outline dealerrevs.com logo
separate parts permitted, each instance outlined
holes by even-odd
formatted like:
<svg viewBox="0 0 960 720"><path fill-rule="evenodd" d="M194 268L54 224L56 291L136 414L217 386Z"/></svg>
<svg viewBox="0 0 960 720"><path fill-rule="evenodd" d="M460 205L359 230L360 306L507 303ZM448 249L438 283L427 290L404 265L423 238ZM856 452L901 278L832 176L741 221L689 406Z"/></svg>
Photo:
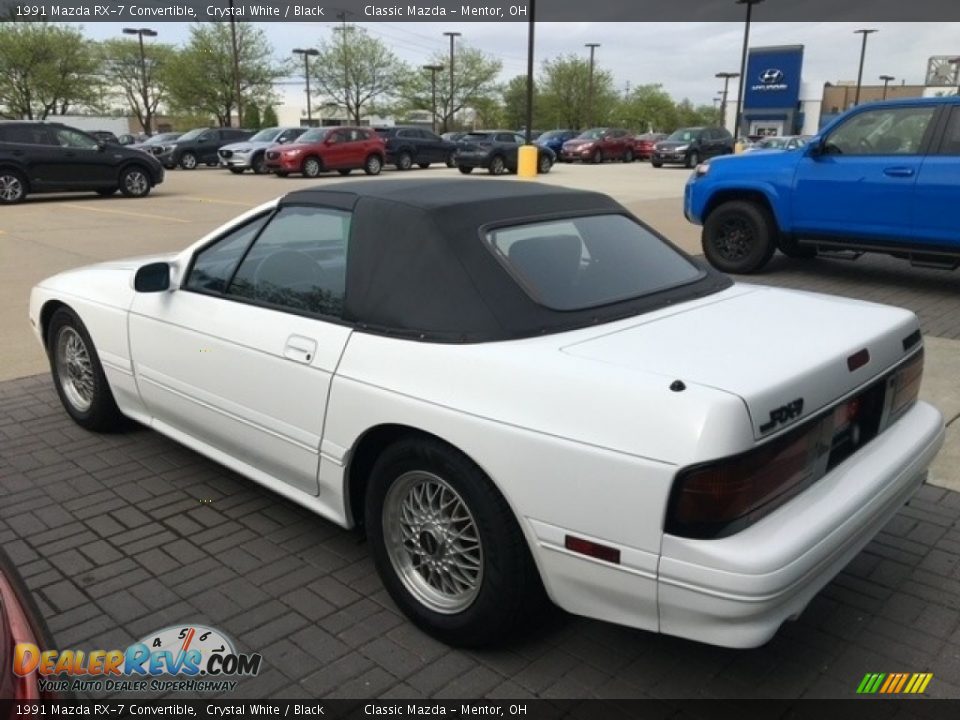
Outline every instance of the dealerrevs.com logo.
<svg viewBox="0 0 960 720"><path fill-rule="evenodd" d="M148 636L124 649L86 651L77 649L41 651L35 644L23 643L15 646L13 670L19 677L37 673L41 690L51 691L176 692L217 692L232 691L238 683L237 678L258 675L263 657L257 653L237 653L231 641L220 631L200 625L170 626Z"/></svg>

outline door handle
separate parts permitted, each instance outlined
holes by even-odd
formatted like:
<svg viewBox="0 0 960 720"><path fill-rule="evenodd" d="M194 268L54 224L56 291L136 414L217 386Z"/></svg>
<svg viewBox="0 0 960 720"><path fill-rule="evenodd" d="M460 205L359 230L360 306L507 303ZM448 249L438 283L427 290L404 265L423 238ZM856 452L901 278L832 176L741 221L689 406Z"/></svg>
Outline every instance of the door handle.
<svg viewBox="0 0 960 720"><path fill-rule="evenodd" d="M316 355L317 345L316 341L312 339L297 335L292 335L287 339L284 350L284 357L291 360L305 364L310 364Z"/></svg>
<svg viewBox="0 0 960 720"><path fill-rule="evenodd" d="M914 168L904 167L889 167L884 169L884 174L890 177L910 177L914 176L915 172Z"/></svg>

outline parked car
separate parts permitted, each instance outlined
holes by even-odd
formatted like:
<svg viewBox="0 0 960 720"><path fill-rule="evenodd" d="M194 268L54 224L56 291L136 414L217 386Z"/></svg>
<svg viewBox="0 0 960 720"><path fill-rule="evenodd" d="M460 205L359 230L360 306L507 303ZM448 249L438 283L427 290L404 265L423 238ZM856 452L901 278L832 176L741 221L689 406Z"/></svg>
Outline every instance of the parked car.
<svg viewBox="0 0 960 720"><path fill-rule="evenodd" d="M594 128L585 131L575 138L564 142L560 158L567 162L571 162L579 160L585 162L601 163L608 160L619 160L625 162L632 162L635 157L632 137L628 130L617 128Z"/></svg>
<svg viewBox="0 0 960 720"><path fill-rule="evenodd" d="M109 143L120 144L118 137L113 132L107 131L91 131L89 134L98 140Z"/></svg>
<svg viewBox="0 0 960 720"><path fill-rule="evenodd" d="M579 133L573 130L565 130L561 129L548 131L539 136L536 140L536 144L549 148L558 158L562 152L563 145L566 141L576 137Z"/></svg>
<svg viewBox="0 0 960 720"><path fill-rule="evenodd" d="M525 138L511 131L493 130L491 131L476 131L467 134L457 142L457 148L455 162L461 173L469 174L476 168L485 168L492 176L517 171L519 147L525 144ZM551 170L556 158L553 152L545 146L537 146L538 153L537 164L537 174L546 174Z"/></svg>
<svg viewBox="0 0 960 720"><path fill-rule="evenodd" d="M641 160L650 160L654 151L655 145L667 138L667 134L663 133L653 133L652 132L638 135L634 137L634 153L636 157Z"/></svg>
<svg viewBox="0 0 960 720"><path fill-rule="evenodd" d="M664 140L656 143L650 164L655 168L659 168L666 164L679 164L691 168L696 167L702 161L722 155L735 153L733 136L724 128L718 127L693 127L678 129Z"/></svg>
<svg viewBox="0 0 960 720"><path fill-rule="evenodd" d="M57 123L26 121L0 121L0 204L21 202L28 194L41 193L90 191L107 197L119 191L128 197L146 197L154 186L163 182L164 172L159 162L139 151L117 145L105 143L80 130Z"/></svg>
<svg viewBox="0 0 960 720"><path fill-rule="evenodd" d="M473 645L510 641L548 597L569 612L733 648L763 645L847 565L918 489L945 436L942 415L918 397L924 362L919 322L910 310L768 286L741 285L683 253L605 194L534 183L398 179L341 183L300 190L246 212L177 254L76 268L43 281L30 293L29 318L50 359L53 383L68 416L88 430L106 431L130 416L344 527L362 526L386 592L414 623L450 644Z"/></svg>
<svg viewBox="0 0 960 720"><path fill-rule="evenodd" d="M395 165L398 170L409 170L415 164L424 169L433 163L442 163L449 167L455 167L454 157L456 144L443 138L430 130L416 127L395 126L387 128L377 128L376 132L385 141L386 163Z"/></svg>
<svg viewBox="0 0 960 720"><path fill-rule="evenodd" d="M176 141L162 145L161 151L157 156L167 169L178 167L188 170L194 169L200 164L215 166L219 163L218 150L225 145L249 139L253 135L252 131L234 128L198 128L184 133Z"/></svg>
<svg viewBox="0 0 960 720"><path fill-rule="evenodd" d="M867 252L880 252L907 259L916 265L954 269L960 265L960 246L955 201L960 183L960 98L950 97L888 101L860 105L838 118L799 151L782 153L753 153L715 160L700 169L686 186L684 207L687 220L703 226L702 241L707 260L728 272L750 273L762 269L777 249L790 257L811 257L819 253L840 252L851 258Z"/></svg>
<svg viewBox="0 0 960 720"><path fill-rule="evenodd" d="M752 143L744 149L744 152L749 152L761 150L795 150L803 147L810 140L809 136L793 135L795 136L768 136Z"/></svg>
<svg viewBox="0 0 960 720"><path fill-rule="evenodd" d="M164 147L171 144L181 137L182 133L176 132L155 134L141 142L134 143L128 146L154 155L158 155L162 152Z"/></svg>
<svg viewBox="0 0 960 720"><path fill-rule="evenodd" d="M277 145L289 144L294 142L311 128L305 127L273 127L262 129L247 140L222 146L218 152L221 166L227 168L235 174L240 174L249 168L256 174L264 174L269 172L266 165L265 153L267 149Z"/></svg>
<svg viewBox="0 0 960 720"><path fill-rule="evenodd" d="M369 175L380 174L386 158L385 143L372 128L360 127L331 127L312 129L302 135L294 143L269 149L265 152L267 170L281 177L296 173L308 177L316 177L322 173L336 170L342 175L347 175L354 169L362 169Z"/></svg>

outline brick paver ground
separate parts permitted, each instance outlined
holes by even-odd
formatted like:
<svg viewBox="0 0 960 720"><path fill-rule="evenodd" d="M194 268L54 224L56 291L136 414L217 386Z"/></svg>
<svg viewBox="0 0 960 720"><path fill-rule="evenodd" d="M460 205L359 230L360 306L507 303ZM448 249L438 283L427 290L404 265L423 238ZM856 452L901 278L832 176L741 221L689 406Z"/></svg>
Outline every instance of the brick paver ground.
<svg viewBox="0 0 960 720"><path fill-rule="evenodd" d="M262 652L267 666L258 677L241 683L233 697L581 697L850 697L865 672L934 672L927 695L960 698L960 494L926 486L816 599L797 622L787 624L765 647L749 651L720 649L556 613L544 625L506 649L478 652L454 651L417 631L398 613L381 586L362 540L149 430L138 427L119 435L92 435L74 425L61 408L47 375L0 383L0 542L26 577L60 647L119 648L171 623L194 622L216 626L235 638L241 650ZM878 258L855 263L773 263L774 271L750 280L901 303L919 312L929 333L960 337L957 277Z"/></svg>

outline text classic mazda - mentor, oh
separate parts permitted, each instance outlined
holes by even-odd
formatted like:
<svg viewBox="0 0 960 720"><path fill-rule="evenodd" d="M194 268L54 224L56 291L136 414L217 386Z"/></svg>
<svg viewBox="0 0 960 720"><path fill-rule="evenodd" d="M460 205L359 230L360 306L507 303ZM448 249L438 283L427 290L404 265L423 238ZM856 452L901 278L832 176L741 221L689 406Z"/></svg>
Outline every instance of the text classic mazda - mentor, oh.
<svg viewBox="0 0 960 720"><path fill-rule="evenodd" d="M850 561L914 493L943 439L939 411L917 399L924 359L917 318L903 309L794 291L739 284L685 255L609 197L600 194L511 181L371 180L296 191L244 214L176 255L100 264L47 278L31 294L30 319L49 356L55 386L68 413L83 427L105 431L127 415L342 525L363 527L387 591L416 624L451 644L476 645L507 640L546 596L573 613L726 646L749 647L764 643Z"/></svg>

